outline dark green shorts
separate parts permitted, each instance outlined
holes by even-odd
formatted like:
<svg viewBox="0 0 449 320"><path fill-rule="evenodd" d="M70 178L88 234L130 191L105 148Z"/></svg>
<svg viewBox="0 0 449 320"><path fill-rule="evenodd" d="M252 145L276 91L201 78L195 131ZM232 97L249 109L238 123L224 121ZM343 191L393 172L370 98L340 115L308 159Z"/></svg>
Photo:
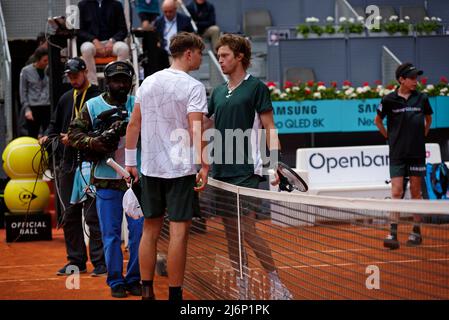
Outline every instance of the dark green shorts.
<svg viewBox="0 0 449 320"><path fill-rule="evenodd" d="M390 178L397 177L423 176L425 176L426 172L426 167L425 160L417 159L412 159L408 160L395 160L391 161L389 169L390 169Z"/></svg>
<svg viewBox="0 0 449 320"><path fill-rule="evenodd" d="M141 181L142 190L141 203L142 208L145 218L156 218L164 216L166 210L170 221L186 221L191 220L193 216L199 214L199 208L198 193L194 191L195 181L196 175L190 175L188 176L170 179L142 176Z"/></svg>
<svg viewBox="0 0 449 320"><path fill-rule="evenodd" d="M220 216L230 217L235 216L236 218L238 213L237 202L237 194L233 192L229 192L221 189L215 195L215 213ZM217 177L214 179L227 183L246 188L258 189L261 178L260 176L253 174L255 175L231 177ZM260 214L262 210L262 199L253 197L244 196L240 196L240 213L245 215L252 213Z"/></svg>

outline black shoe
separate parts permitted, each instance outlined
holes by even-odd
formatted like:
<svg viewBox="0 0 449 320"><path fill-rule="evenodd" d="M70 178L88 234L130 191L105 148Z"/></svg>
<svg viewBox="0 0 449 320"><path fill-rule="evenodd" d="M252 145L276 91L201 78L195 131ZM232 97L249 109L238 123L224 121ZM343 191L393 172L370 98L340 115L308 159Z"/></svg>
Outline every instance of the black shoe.
<svg viewBox="0 0 449 320"><path fill-rule="evenodd" d="M87 272L86 265L80 266L73 264L69 263L55 273L59 276L64 276L68 275L73 274L76 269L78 269L78 271L81 275L81 273L85 273Z"/></svg>
<svg viewBox="0 0 449 320"><path fill-rule="evenodd" d="M390 250L394 250L399 248L400 247L399 242L397 239L397 237L390 234L385 238L384 242L384 246L385 248L389 248Z"/></svg>
<svg viewBox="0 0 449 320"><path fill-rule="evenodd" d="M120 284L112 288L111 289L111 293L112 297L117 298L125 298L128 296L126 290L125 291L125 286L121 284Z"/></svg>
<svg viewBox="0 0 449 320"><path fill-rule="evenodd" d="M422 236L418 233L411 233L406 243L407 246L417 246L421 244L422 244Z"/></svg>
<svg viewBox="0 0 449 320"><path fill-rule="evenodd" d="M127 284L125 287L126 291L130 293L131 295L136 296L142 296L142 287L140 283L138 282L134 282L136 283Z"/></svg>
<svg viewBox="0 0 449 320"><path fill-rule="evenodd" d="M92 277L100 277L107 276L107 269L105 265L101 264L96 266L91 274Z"/></svg>

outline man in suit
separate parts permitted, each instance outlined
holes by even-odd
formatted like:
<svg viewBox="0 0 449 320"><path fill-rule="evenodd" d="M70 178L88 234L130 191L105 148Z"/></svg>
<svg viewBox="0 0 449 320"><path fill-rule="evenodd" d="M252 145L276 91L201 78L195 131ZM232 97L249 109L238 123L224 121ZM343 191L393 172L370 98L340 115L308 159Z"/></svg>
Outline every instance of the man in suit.
<svg viewBox="0 0 449 320"><path fill-rule="evenodd" d="M155 25L158 33L162 42L162 47L170 54L169 46L170 40L173 36L180 32L194 32L191 22L190 18L183 14L177 12L177 4L175 0L165 0L162 4L162 8L163 16L159 17L156 21Z"/></svg>
<svg viewBox="0 0 449 320"><path fill-rule="evenodd" d="M78 44L81 45L81 53L83 58L86 63L88 72L88 78L90 82L96 85L98 84L96 73L95 57L102 57L117 56L117 60L126 60L129 56L129 47L124 41L128 34L122 3L115 0L81 0L78 4L80 15L80 29L77 34L78 40Z"/></svg>

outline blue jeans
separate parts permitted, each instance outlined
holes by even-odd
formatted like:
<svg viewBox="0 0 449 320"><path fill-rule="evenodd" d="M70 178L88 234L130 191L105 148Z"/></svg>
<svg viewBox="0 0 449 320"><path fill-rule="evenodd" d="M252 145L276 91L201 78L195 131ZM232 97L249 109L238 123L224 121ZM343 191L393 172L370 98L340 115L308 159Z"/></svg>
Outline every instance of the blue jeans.
<svg viewBox="0 0 449 320"><path fill-rule="evenodd" d="M104 248L105 258L108 273L107 284L112 288L121 285L131 284L140 281L140 276L138 256L138 251L143 228L143 218L136 220L126 216L128 225L129 235L128 249L129 251L129 260L125 279L123 276L123 256L121 246L121 237L123 213L122 201L124 193L123 191L110 189L97 189L96 205L98 213Z"/></svg>

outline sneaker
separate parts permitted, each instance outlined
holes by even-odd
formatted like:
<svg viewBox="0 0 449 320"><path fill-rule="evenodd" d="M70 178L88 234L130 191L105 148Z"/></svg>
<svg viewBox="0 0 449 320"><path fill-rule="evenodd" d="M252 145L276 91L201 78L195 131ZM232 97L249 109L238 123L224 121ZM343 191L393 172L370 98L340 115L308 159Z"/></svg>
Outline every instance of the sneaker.
<svg viewBox="0 0 449 320"><path fill-rule="evenodd" d="M136 296L142 296L142 287L140 283L138 282L134 282L136 283L127 284L125 287L126 291L130 293L131 295Z"/></svg>
<svg viewBox="0 0 449 320"><path fill-rule="evenodd" d="M74 264L69 263L55 273L59 276L64 276L69 275L74 273L74 271L78 269L78 273L85 273L87 272L86 265L82 266L78 266Z"/></svg>
<svg viewBox="0 0 449 320"><path fill-rule="evenodd" d="M284 284L279 280L272 280L270 284L270 300L293 300L293 296L292 294Z"/></svg>
<svg viewBox="0 0 449 320"><path fill-rule="evenodd" d="M384 246L385 248L389 248L390 250L394 250L399 248L400 247L399 242L396 237L390 234L384 239Z"/></svg>
<svg viewBox="0 0 449 320"><path fill-rule="evenodd" d="M127 293L125 289L125 286L121 284L120 284L112 288L111 289L111 293L112 297L117 298L125 298L127 297Z"/></svg>
<svg viewBox="0 0 449 320"><path fill-rule="evenodd" d="M107 269L105 265L101 264L96 266L91 274L92 277L102 277L107 276Z"/></svg>
<svg viewBox="0 0 449 320"><path fill-rule="evenodd" d="M417 246L421 244L422 244L422 236L418 233L411 233L406 243L407 246Z"/></svg>

